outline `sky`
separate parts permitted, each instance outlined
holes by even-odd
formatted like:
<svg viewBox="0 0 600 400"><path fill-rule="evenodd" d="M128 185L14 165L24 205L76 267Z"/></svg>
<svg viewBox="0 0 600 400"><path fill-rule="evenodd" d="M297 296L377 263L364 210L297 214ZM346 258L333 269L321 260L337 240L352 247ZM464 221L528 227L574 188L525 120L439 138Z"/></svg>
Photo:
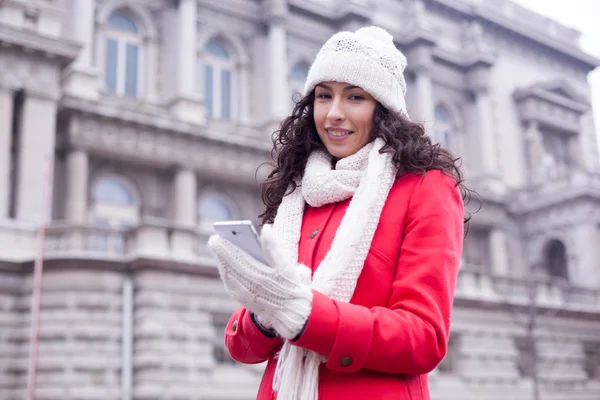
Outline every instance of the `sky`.
<svg viewBox="0 0 600 400"><path fill-rule="evenodd" d="M599 20L600 12L600 0L512 0L515 2L540 14L553 19L562 24L575 29L581 32L581 48L586 52L596 57L600 58L600 24ZM596 131L600 148L600 68L595 69L588 77L592 91L592 100L594 111L594 117L596 124Z"/></svg>

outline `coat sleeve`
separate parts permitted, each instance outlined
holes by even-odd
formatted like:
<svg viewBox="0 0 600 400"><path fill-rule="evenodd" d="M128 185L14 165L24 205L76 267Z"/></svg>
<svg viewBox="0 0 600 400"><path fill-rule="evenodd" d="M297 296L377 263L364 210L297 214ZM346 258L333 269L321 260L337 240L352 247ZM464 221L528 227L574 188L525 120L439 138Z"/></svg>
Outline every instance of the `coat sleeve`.
<svg viewBox="0 0 600 400"><path fill-rule="evenodd" d="M415 375L428 373L436 367L445 355L449 336L451 311L462 248L464 207L460 193L453 179L434 170L417 182L410 199L403 240L400 251L388 306L370 308L333 300L321 293L314 291L312 310L304 334L293 344L326 355L328 369L343 372L355 372L362 369L367 369L390 373Z"/></svg>
<svg viewBox="0 0 600 400"><path fill-rule="evenodd" d="M283 340L279 337L270 338L264 335L254 323L252 320L250 311L243 307L239 307L233 314L228 322L224 332L225 340L225 344L231 357L236 361L247 364L254 364L263 362L272 356L281 346Z"/></svg>

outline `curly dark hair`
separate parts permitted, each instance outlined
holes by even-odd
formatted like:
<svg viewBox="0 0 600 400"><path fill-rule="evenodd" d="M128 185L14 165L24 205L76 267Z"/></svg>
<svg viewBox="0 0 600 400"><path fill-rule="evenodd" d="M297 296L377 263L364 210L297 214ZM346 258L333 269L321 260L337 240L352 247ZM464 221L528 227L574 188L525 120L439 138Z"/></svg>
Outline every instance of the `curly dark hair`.
<svg viewBox="0 0 600 400"><path fill-rule="evenodd" d="M314 150L325 148L317 133L313 117L313 104L315 96L314 91L297 101L292 114L281 122L280 129L273 134L273 148L271 154L275 164L267 179L261 183L262 195L265 211L259 215L263 224L273 223L278 208L284 196L296 189L296 181L302 177L308 157ZM370 140L380 137L386 142L381 151L393 153L392 161L398 171L398 177L407 174L423 174L430 170L439 170L455 179L463 198L465 205L470 200L472 191L463 184L464 177L459 164L460 158L456 158L439 144L433 144L429 136L426 136L423 124L410 121L398 113L392 112L378 103L374 113L374 129ZM466 214L464 222L467 226L471 216Z"/></svg>

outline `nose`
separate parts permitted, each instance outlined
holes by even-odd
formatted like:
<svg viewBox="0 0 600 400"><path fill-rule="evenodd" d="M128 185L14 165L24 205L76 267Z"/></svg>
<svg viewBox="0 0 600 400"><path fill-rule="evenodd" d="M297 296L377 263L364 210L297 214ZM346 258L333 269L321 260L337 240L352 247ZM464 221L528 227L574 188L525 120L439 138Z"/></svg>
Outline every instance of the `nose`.
<svg viewBox="0 0 600 400"><path fill-rule="evenodd" d="M336 99L334 99L331 104L331 106L327 115L327 118L330 123L335 123L341 121L343 121L345 118L340 100Z"/></svg>

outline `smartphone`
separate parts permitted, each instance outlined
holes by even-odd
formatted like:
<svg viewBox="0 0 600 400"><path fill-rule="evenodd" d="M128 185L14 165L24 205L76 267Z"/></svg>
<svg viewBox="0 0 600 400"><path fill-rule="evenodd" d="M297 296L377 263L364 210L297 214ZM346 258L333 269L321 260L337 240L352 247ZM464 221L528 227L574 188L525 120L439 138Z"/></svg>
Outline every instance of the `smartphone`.
<svg viewBox="0 0 600 400"><path fill-rule="evenodd" d="M259 261L266 264L262 251L258 234L253 224L250 220L243 220L239 221L224 221L214 222L213 226L217 234L221 237L229 241L243 250Z"/></svg>

